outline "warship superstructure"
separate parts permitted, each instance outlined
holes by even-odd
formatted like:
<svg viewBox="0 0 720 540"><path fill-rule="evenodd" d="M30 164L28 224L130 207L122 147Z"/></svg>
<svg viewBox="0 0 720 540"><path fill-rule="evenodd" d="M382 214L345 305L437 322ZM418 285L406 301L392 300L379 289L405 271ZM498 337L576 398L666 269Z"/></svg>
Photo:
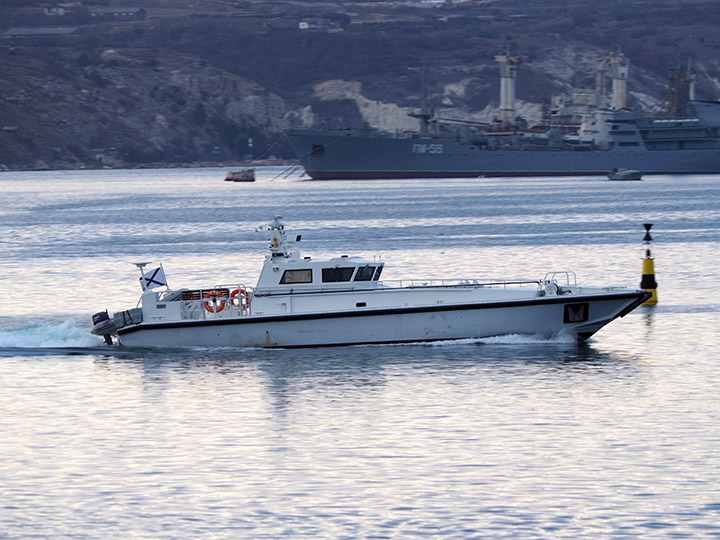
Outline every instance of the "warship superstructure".
<svg viewBox="0 0 720 540"><path fill-rule="evenodd" d="M286 136L308 175L314 179L429 178L503 176L607 175L610 170L623 168L641 171L646 174L720 173L720 102L694 100L694 79L690 76L683 78L685 86L674 93L682 108L675 107L665 116L637 116L626 107L628 61L621 53L611 55L601 71L612 79L612 92L609 104L601 106L600 99L589 101L582 111L575 114L579 121L577 125L552 123L545 129L528 129L517 122L515 116L515 79L519 58L505 54L496 56L501 72L500 117L497 122L487 124L435 118L429 111L424 98L420 113L411 115L420 119L419 131L395 133L366 127L358 130L294 129L286 131Z"/></svg>

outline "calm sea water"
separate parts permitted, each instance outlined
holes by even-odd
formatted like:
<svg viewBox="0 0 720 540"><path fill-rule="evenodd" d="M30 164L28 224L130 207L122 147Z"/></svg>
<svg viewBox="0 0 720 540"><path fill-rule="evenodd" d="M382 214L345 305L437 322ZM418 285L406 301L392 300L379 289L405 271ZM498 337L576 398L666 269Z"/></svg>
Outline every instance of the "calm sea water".
<svg viewBox="0 0 720 540"><path fill-rule="evenodd" d="M504 179L341 182L303 182L272 168L260 169L256 184L224 182L225 169L1 173L0 178L0 359L3 367L0 397L0 537L72 539L303 538L720 538L720 269L720 176L651 176L640 182L618 183L595 178ZM225 282L255 283L267 242L253 230L278 212L292 231L303 235L302 248L313 256L361 255L386 260L385 278L542 277L547 271L575 269L582 284L639 286L644 222L652 222L659 305L641 308L607 327L582 346L570 340L519 336L426 345L373 346L307 350L133 350L104 347L89 331L91 313L133 307L140 293L134 261L162 262L171 285L193 287Z"/></svg>

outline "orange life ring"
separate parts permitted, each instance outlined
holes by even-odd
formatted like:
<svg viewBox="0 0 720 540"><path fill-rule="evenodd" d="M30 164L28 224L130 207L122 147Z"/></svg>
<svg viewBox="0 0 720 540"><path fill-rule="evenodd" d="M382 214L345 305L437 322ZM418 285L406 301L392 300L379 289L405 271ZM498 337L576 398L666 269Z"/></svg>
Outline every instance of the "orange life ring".
<svg viewBox="0 0 720 540"><path fill-rule="evenodd" d="M218 313L224 309L226 301L224 299L228 297L227 290L217 289L204 291L203 297L207 299L203 303L206 310L211 313Z"/></svg>
<svg viewBox="0 0 720 540"><path fill-rule="evenodd" d="M231 304L234 305L240 306L243 308L247 308L249 305L249 300L247 292L245 289L236 289L231 292L230 299Z"/></svg>

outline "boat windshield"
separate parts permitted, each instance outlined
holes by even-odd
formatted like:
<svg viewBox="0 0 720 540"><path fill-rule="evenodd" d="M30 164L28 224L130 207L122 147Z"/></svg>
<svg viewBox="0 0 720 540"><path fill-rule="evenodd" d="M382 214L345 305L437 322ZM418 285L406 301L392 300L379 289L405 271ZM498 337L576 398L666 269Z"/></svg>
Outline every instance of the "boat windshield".
<svg viewBox="0 0 720 540"><path fill-rule="evenodd" d="M376 268L375 266L369 266L365 266L359 267L354 279L354 281L371 281L375 272Z"/></svg>

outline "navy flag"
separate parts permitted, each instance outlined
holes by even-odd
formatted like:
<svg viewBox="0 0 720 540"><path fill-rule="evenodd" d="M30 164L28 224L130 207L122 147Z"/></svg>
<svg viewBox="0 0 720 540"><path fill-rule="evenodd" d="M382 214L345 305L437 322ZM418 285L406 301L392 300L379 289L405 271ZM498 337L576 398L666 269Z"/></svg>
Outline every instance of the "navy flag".
<svg viewBox="0 0 720 540"><path fill-rule="evenodd" d="M142 277L141 275L140 282L143 290L166 286L167 282L162 266L146 271L141 269Z"/></svg>

